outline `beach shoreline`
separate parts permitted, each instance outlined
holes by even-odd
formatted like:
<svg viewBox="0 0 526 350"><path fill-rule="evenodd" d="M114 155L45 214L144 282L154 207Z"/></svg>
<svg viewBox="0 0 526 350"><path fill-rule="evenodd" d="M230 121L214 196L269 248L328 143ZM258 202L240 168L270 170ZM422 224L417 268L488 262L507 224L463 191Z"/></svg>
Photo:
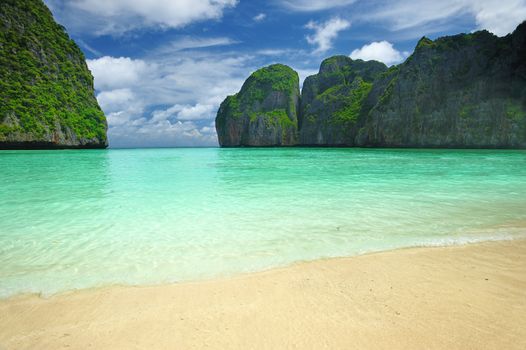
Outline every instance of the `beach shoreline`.
<svg viewBox="0 0 526 350"><path fill-rule="evenodd" d="M220 279L153 286L114 286L62 293L45 299L35 295L19 295L0 301L0 349L106 348L110 349L151 348L159 349L180 348L408 348L490 349L495 348L520 349L526 346L526 256L526 239L476 243L456 246L405 248L344 258L333 258L298 263L285 267Z"/></svg>

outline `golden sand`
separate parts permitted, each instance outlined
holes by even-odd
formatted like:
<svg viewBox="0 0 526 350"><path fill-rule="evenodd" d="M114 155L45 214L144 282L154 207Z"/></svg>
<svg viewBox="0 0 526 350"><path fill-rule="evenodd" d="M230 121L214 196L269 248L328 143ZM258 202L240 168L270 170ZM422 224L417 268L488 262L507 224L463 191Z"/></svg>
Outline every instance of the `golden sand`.
<svg viewBox="0 0 526 350"><path fill-rule="evenodd" d="M452 247L404 249L349 258L333 259L297 264L290 267L221 280L148 287L112 287L68 293L45 299L35 296L22 296L0 301L0 349L281 349L285 348L318 349L526 349L526 240L517 240Z"/></svg>

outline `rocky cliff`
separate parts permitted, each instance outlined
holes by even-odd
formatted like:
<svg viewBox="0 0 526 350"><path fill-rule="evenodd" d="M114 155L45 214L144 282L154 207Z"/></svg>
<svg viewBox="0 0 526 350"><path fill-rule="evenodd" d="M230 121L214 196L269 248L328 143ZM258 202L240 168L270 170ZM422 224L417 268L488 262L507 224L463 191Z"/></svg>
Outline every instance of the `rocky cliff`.
<svg viewBox="0 0 526 350"><path fill-rule="evenodd" d="M486 31L441 38L434 41L424 38L419 41L414 53L405 62L393 70L380 81L377 102L369 113L355 141L356 145L373 146L504 148L526 148L526 23L522 23L512 35L500 38Z"/></svg>
<svg viewBox="0 0 526 350"><path fill-rule="evenodd" d="M41 0L1 0L0 5L0 149L65 148L103 148L107 146L106 119L94 96L93 78L85 62L84 55L78 47L69 37L62 26L55 22L51 13Z"/></svg>
<svg viewBox="0 0 526 350"><path fill-rule="evenodd" d="M251 75L243 85L239 93L232 96L227 97L220 107L216 119L216 127L220 144L225 147L248 146L289 146L298 144L298 129L297 112L299 108L299 81L298 74L288 66L276 64L258 70Z"/></svg>
<svg viewBox="0 0 526 350"><path fill-rule="evenodd" d="M471 148L526 148L526 21L511 34L504 37L498 37L486 31L482 31L440 38L433 41L424 37L418 43L413 54L402 64L389 68L379 62L371 61L352 60L345 56L334 56L322 62L319 73L306 79L303 85L299 112L289 120L298 120L298 139L296 145L384 147L448 147ZM228 145L252 145L238 139ZM224 124L216 124L219 134L224 133ZM245 109L241 101L238 109ZM274 125L268 124L266 128L273 129ZM280 145L272 142L263 145ZM225 145L220 137L220 144Z"/></svg>
<svg viewBox="0 0 526 350"><path fill-rule="evenodd" d="M299 121L301 145L353 145L356 132L357 123L368 109L372 107L366 101L374 82L387 68L384 64L374 61L353 60L346 56L334 56L323 61L318 74L306 78L303 86Z"/></svg>

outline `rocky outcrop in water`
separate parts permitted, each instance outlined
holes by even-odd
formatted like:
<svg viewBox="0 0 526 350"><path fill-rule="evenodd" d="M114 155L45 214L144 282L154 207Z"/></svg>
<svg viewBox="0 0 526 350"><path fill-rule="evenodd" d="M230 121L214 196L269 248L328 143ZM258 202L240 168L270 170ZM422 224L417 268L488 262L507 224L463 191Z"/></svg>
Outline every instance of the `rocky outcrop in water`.
<svg viewBox="0 0 526 350"><path fill-rule="evenodd" d="M394 69L380 81L377 102L369 113L356 140L356 145L373 146L429 147L526 148L526 22L511 35L500 38L486 31L441 38L434 41L424 38L419 41L414 53L406 62Z"/></svg>
<svg viewBox="0 0 526 350"><path fill-rule="evenodd" d="M300 144L324 146L353 145L357 122L371 106L366 101L374 82L387 68L383 63L372 61L353 60L346 56L334 56L323 61L318 74L306 78L303 85L299 123L300 135Z"/></svg>
<svg viewBox="0 0 526 350"><path fill-rule="evenodd" d="M413 54L402 64L388 68L380 62L353 60L345 56L334 56L322 62L319 73L306 79L303 86L300 105L296 116L290 116L289 121L297 120L298 134L296 145L386 147L526 148L526 21L511 34L504 37L498 37L486 31L481 31L440 38L433 41L424 37L418 43ZM222 146L251 146L255 144L245 142L252 136L249 128L243 138L233 136L226 145L221 135L218 140ZM221 123L215 123L219 135L225 132L225 126L231 118L220 109ZM257 132L272 134L276 127L272 124L265 124L264 129ZM277 146L282 144L269 140L264 146ZM239 109L244 110L247 106L240 100Z"/></svg>
<svg viewBox="0 0 526 350"><path fill-rule="evenodd" d="M0 149L67 148L107 148L106 119L94 96L93 78L86 64L83 53L69 37L62 26L55 22L51 13L41 0L1 0L0 5Z"/></svg>
<svg viewBox="0 0 526 350"><path fill-rule="evenodd" d="M298 74L288 66L276 64L258 70L251 75L243 85L239 93L228 97L220 106L216 120L216 127L220 144L227 147L244 146L288 146L297 144L298 140L297 129L298 131L297 112L299 105L299 81Z"/></svg>

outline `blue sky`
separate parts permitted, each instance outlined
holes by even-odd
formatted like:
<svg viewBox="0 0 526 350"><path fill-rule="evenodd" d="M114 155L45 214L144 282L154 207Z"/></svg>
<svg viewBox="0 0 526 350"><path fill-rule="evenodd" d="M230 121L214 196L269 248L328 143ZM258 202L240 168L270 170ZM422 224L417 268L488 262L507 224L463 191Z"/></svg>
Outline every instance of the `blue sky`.
<svg viewBox="0 0 526 350"><path fill-rule="evenodd" d="M108 118L110 147L218 146L213 120L219 105L226 96L237 92L250 73L259 67L278 62L286 64L298 71L301 80L317 71L322 59L337 54L349 55L353 58L375 59L391 65L400 63L411 53L419 38L425 35L433 39L440 36L486 29L501 37L512 31L526 16L526 0L371 0L267 0L45 0L57 20L63 25L85 53L95 80L97 98Z"/></svg>

